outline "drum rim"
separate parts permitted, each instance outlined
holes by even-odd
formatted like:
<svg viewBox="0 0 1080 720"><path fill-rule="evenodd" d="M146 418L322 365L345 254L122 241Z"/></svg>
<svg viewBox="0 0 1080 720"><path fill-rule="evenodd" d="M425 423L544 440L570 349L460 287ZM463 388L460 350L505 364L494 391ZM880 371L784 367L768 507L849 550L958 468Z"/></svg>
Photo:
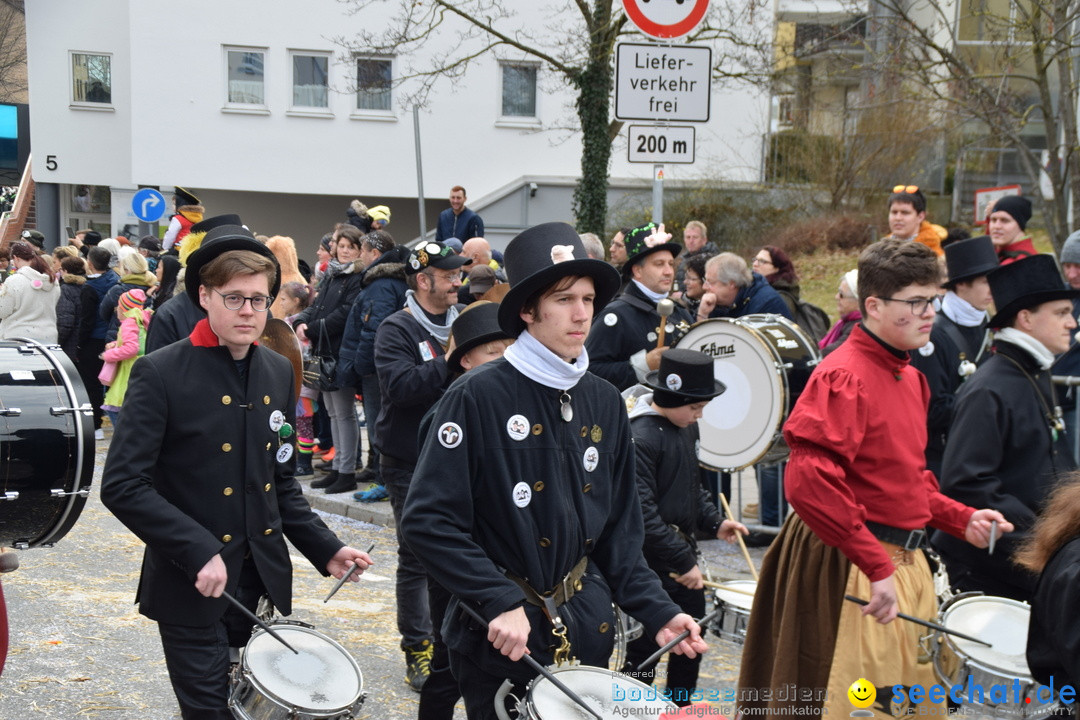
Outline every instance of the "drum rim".
<svg viewBox="0 0 1080 720"><path fill-rule="evenodd" d="M279 695L266 687L265 683L261 682L247 663L248 655L247 650L256 637L269 635L266 630L260 629L253 633L247 644L240 664L243 678L248 680L251 685L265 697L284 709L295 710L310 710L316 712L337 712L350 708L364 697L364 683L362 671L355 659L341 644L315 629L296 625L291 623L279 623L273 622L268 625L276 631L284 629L308 633L325 640L340 651L349 661L356 673L358 681L358 689L356 694L348 703L323 711L287 702ZM230 697L240 689L240 682L230 691Z"/></svg>
<svg viewBox="0 0 1080 720"><path fill-rule="evenodd" d="M615 680L626 681L633 685L639 685L643 688L655 691L655 687L642 682L636 679L617 671L613 671L602 667L587 665L569 665L562 667L550 667L546 668L554 675L568 671L581 672L587 672L593 674L600 674L610 681ZM542 675L538 675L529 682L526 689L524 702L527 708L538 715L539 711L533 701L535 687L542 682L551 685L550 681ZM675 710L679 707L672 702L657 698L669 706L666 710ZM555 693L561 692L552 685Z"/></svg>
<svg viewBox="0 0 1080 720"><path fill-rule="evenodd" d="M951 634L935 631L936 635L943 641L943 645L948 646L953 653L966 659L969 664L996 675L1007 673L1009 678L1026 679L1028 684L1035 682L1028 666L1026 675L1021 675L1010 668L998 667L983 659L961 650L956 639ZM1030 607L1027 603L1007 597L983 595L963 598L951 604L940 616L938 623L948 628L946 621L949 615L959 608L969 605L982 602L1026 609L1030 614ZM1024 660L1026 666L1026 654Z"/></svg>

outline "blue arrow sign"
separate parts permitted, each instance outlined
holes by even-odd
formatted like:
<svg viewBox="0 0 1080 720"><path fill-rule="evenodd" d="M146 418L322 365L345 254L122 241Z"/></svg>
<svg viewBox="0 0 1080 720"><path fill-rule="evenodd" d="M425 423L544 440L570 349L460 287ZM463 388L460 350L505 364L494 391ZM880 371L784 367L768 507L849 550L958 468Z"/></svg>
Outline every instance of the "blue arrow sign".
<svg viewBox="0 0 1080 720"><path fill-rule="evenodd" d="M132 210L136 217L141 221L149 223L156 222L166 213L166 202L164 196L157 190L150 188L144 188L136 192L132 201Z"/></svg>

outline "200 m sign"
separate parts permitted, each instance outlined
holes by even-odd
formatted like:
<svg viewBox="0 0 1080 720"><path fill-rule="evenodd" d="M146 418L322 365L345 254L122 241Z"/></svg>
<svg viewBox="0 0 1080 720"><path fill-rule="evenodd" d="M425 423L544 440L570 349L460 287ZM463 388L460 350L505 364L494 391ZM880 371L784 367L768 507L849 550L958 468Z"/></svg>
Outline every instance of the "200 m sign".
<svg viewBox="0 0 1080 720"><path fill-rule="evenodd" d="M695 131L693 127L681 126L630 125L628 129L628 161L634 163L650 163L654 164L675 163L693 163L695 152Z"/></svg>

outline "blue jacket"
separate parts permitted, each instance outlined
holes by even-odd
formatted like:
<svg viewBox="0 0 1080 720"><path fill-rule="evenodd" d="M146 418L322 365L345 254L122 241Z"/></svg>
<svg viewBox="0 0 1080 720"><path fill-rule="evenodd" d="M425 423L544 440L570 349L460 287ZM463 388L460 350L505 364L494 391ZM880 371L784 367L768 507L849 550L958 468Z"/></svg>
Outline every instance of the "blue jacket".
<svg viewBox="0 0 1080 720"><path fill-rule="evenodd" d="M338 362L338 372L346 386L359 387L362 376L375 374L374 347L376 330L385 318L404 307L407 285L405 279L405 262L410 251L405 246L396 246L383 254L365 270L361 280L361 291L350 309L341 343Z"/></svg>
<svg viewBox="0 0 1080 720"><path fill-rule="evenodd" d="M740 289L732 306L716 307L710 314L709 318L722 317L736 318L751 314L769 313L781 315L792 320L790 309L782 297L768 282L764 277L755 272L752 283L746 288Z"/></svg>
<svg viewBox="0 0 1080 720"><path fill-rule="evenodd" d="M110 270L96 277L88 278L83 286L82 297L82 322L80 332L80 343L89 340L106 340L108 328L108 320L101 317L98 313L102 301L110 288L120 281L119 277L114 271Z"/></svg>
<svg viewBox="0 0 1080 720"><path fill-rule="evenodd" d="M472 237L484 237L484 225L480 216L466 206L459 215L454 215L453 210L449 208L441 212L438 219L435 240L441 242L448 238L456 238L464 242Z"/></svg>

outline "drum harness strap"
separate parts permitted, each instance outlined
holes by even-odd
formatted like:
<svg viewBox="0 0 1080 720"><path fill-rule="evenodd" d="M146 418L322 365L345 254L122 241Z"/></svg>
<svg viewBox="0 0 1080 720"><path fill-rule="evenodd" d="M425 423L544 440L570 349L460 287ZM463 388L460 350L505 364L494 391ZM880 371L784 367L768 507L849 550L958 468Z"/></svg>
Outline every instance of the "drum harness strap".
<svg viewBox="0 0 1080 720"><path fill-rule="evenodd" d="M553 589L541 594L537 591L525 580L517 576L508 570L504 570L505 576L519 586L525 594L527 602L541 608L552 626L552 634L557 638L559 645L554 652L554 661L557 666L572 661L570 643L567 636L567 629L560 616L558 608L573 597L576 592L582 589L582 580L588 564L588 556L583 556L574 566L556 585Z"/></svg>

